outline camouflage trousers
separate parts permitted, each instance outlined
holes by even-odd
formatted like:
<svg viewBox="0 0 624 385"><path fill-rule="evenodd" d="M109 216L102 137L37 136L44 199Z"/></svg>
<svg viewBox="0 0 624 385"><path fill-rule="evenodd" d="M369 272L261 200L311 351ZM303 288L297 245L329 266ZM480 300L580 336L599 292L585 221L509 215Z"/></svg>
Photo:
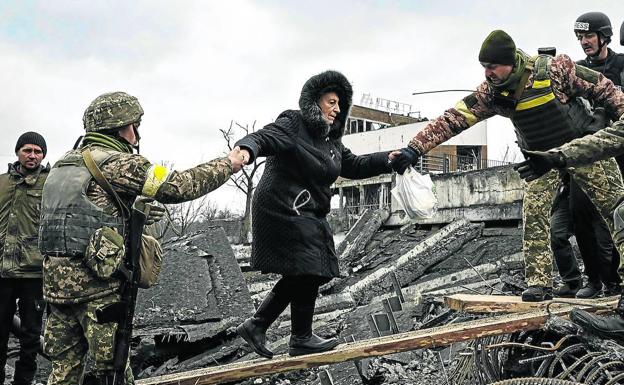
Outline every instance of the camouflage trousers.
<svg viewBox="0 0 624 385"><path fill-rule="evenodd" d="M536 286L553 287L553 256L550 246L550 214L554 198L561 179L559 171L553 170L538 179L527 183L525 190L523 209L523 250L525 258L525 273L526 281L529 286ZM624 187L621 174L614 159L611 158L588 165L579 167L570 167L565 169L593 203L607 224L613 238L614 232L613 211L617 203L624 195ZM624 243L618 246L618 250L624 257ZM624 272L620 260L620 276Z"/></svg>
<svg viewBox="0 0 624 385"><path fill-rule="evenodd" d="M87 354L93 362L95 376L111 375L113 370L113 353L115 334L117 327L117 323L100 324L96 322L95 309L103 305L114 302L119 300L119 295L115 294L84 303L71 305L58 305L50 304L51 311L47 319L44 335L44 350L50 357L52 364L52 371L48 379L47 385L74 385L83 383ZM134 379L128 363L125 375L127 384L134 384Z"/></svg>

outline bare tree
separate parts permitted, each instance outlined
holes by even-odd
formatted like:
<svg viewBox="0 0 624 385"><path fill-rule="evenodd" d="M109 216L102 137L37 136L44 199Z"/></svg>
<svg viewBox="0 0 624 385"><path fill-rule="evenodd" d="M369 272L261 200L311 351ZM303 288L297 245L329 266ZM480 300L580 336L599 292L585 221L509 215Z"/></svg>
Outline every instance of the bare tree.
<svg viewBox="0 0 624 385"><path fill-rule="evenodd" d="M261 171L266 160L262 160L254 159L253 163L249 164L242 169L240 173L233 175L230 179L234 186L244 193L246 197L245 211L241 228L241 239L247 239L251 229L251 209L253 193ZM256 121L254 121L250 128L248 124L242 125L237 122L231 121L228 130L220 129L229 151L233 149L236 139L249 134L255 132ZM241 135L237 135L240 131Z"/></svg>

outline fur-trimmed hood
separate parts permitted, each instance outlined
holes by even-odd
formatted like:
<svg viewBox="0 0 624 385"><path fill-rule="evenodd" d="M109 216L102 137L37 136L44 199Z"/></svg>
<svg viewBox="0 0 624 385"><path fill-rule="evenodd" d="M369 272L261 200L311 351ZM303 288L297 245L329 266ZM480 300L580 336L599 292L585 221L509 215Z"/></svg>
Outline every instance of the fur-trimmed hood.
<svg viewBox="0 0 624 385"><path fill-rule="evenodd" d="M329 137L333 139L339 138L343 135L345 124L351 108L353 92L351 85L345 76L338 71L329 70L314 76L307 80L302 89L299 101L299 105L304 123L317 134L322 137ZM330 127L322 117L322 112L317 103L322 94L323 90L331 86L335 87L339 100L340 112Z"/></svg>

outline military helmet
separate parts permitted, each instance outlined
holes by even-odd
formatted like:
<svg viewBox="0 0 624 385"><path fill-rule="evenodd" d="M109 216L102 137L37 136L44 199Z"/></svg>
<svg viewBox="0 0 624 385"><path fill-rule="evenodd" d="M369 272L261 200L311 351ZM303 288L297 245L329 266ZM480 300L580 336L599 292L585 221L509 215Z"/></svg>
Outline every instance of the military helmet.
<svg viewBox="0 0 624 385"><path fill-rule="evenodd" d="M578 17L574 25L574 32L594 32L602 34L603 37L610 40L610 38L613 34L610 19L604 13L600 12L588 12Z"/></svg>
<svg viewBox="0 0 624 385"><path fill-rule="evenodd" d="M83 117L83 124L86 132L101 132L123 127L133 123L139 122L144 112L137 98L124 92L112 92L100 95L93 101L85 111Z"/></svg>

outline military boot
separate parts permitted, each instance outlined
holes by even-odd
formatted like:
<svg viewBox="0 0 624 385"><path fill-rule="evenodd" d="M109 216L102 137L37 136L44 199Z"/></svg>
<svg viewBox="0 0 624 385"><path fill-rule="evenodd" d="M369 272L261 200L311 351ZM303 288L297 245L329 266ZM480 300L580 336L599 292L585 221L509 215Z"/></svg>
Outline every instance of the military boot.
<svg viewBox="0 0 624 385"><path fill-rule="evenodd" d="M553 299L553 292L551 287L537 286L529 286L526 290L522 292L522 301L527 302L540 302Z"/></svg>
<svg viewBox="0 0 624 385"><path fill-rule="evenodd" d="M312 332L312 325L314 310L314 305L291 303L291 335L289 343L289 356L296 356L322 352L334 349L339 343L337 338L324 339L316 335Z"/></svg>
<svg viewBox="0 0 624 385"><path fill-rule="evenodd" d="M622 287L620 283L618 282L608 282L604 283L604 291L605 297L608 297L618 295L622 293Z"/></svg>
<svg viewBox="0 0 624 385"><path fill-rule="evenodd" d="M266 341L266 332L270 325L275 321L288 305L289 301L288 297L278 296L274 292L270 292L260 305L253 317L247 319L236 328L236 332L249 344L258 355L269 359L273 357L274 353L265 347Z"/></svg>
<svg viewBox="0 0 624 385"><path fill-rule="evenodd" d="M573 280L575 281L566 282L561 286L553 291L554 297L574 298L577 292L581 289L582 285L582 280Z"/></svg>
<svg viewBox="0 0 624 385"><path fill-rule="evenodd" d="M591 282L591 281L576 293L576 298L583 299L590 299L599 297L602 293L602 282Z"/></svg>
<svg viewBox="0 0 624 385"><path fill-rule="evenodd" d="M570 314L570 319L575 323L582 327L586 331L591 334L597 335L604 338L624 341L624 317L621 313L614 316L600 316L583 310L573 309ZM624 314L624 300L621 300L622 308Z"/></svg>

